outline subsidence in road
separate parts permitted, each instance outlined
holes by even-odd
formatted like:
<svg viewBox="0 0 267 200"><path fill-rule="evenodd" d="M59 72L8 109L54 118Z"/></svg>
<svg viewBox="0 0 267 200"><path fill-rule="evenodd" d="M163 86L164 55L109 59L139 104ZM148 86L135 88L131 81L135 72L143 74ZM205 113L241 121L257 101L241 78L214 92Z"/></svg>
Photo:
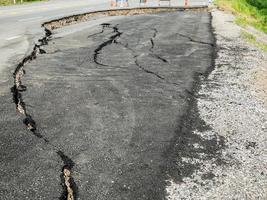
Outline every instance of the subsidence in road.
<svg viewBox="0 0 267 200"><path fill-rule="evenodd" d="M71 187L74 197L82 199L165 199L166 180L170 177L179 182L183 177L190 176L196 166L185 166L179 158L186 154L195 155L193 149L188 148L199 139L192 134L192 123L198 124L200 129L204 127L196 116L192 122L190 115L194 111L194 93L197 88L199 76L204 76L212 68L214 48L210 22L210 14L206 12L167 12L125 17L117 19L109 18L96 19L95 25L76 33L70 34L62 38L55 38L50 41L48 46L42 46L42 53L26 66L22 84L27 87L27 91L17 91L23 103L22 109L23 119L29 115L35 126L24 122L34 135L21 129L22 124L20 120L15 121L12 113L5 116L10 123L1 122L5 152L9 152L2 157L5 197L16 199L19 192L21 198L48 199L65 198L68 193L67 183L71 175ZM213 142L201 140L204 154ZM19 143L17 137L10 137L10 130L20 138ZM61 183L65 191L62 195ZM209 156L217 157L216 153ZM22 170L24 175L18 175ZM3 101L8 97L2 96Z"/></svg>

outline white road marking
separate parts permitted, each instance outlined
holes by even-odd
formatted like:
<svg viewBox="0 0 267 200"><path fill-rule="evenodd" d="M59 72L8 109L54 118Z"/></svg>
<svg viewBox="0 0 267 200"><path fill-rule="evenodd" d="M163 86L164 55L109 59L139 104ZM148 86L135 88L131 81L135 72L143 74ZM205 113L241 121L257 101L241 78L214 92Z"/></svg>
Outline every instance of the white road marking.
<svg viewBox="0 0 267 200"><path fill-rule="evenodd" d="M13 36L6 39L7 40L9 41L10 40L16 39L22 37L22 35L16 35L18 36Z"/></svg>
<svg viewBox="0 0 267 200"><path fill-rule="evenodd" d="M17 20L20 22L26 22L34 20L43 18L43 16L37 16L39 17L34 17Z"/></svg>

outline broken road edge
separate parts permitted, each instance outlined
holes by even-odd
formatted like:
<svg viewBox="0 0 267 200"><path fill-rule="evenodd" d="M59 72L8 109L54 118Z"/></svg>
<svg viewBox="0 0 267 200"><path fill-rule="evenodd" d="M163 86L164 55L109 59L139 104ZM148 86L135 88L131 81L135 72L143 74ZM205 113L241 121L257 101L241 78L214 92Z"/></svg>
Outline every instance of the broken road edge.
<svg viewBox="0 0 267 200"><path fill-rule="evenodd" d="M149 14L161 12L173 12L177 11L181 12L186 11L208 11L208 6L193 6L191 7L141 7L117 9L93 11L80 14L72 15L56 19L44 23L40 26L44 29L44 36L39 39L35 42L29 54L22 59L22 61L17 64L13 73L14 83L13 87L11 88L11 92L16 109L23 117L23 123L32 134L42 140L48 145L53 148L62 161L62 170L60 174L61 180L61 184L63 188L62 195L58 198L61 200L77 200L78 193L78 189L71 174L72 174L72 170L75 164L60 148L50 142L38 129L38 127L31 114L27 112L26 105L23 100L23 92L27 91L27 86L22 84L22 79L25 73L25 66L33 60L37 58L38 54L43 54L47 53L42 48L42 46L47 45L52 38L52 30L66 26L90 20L92 17L126 15L132 15ZM195 104L196 98L194 94L199 90L198 86L201 80L200 77L207 78L210 72L214 69L215 59L217 55L216 44L214 33L211 23L210 24L213 37L214 51L212 57L212 62L204 74L194 74L194 82L192 87L193 94L188 92L189 106ZM195 111L196 105L193 105L194 110L189 109L187 113L183 116L182 121L190 119L190 113Z"/></svg>

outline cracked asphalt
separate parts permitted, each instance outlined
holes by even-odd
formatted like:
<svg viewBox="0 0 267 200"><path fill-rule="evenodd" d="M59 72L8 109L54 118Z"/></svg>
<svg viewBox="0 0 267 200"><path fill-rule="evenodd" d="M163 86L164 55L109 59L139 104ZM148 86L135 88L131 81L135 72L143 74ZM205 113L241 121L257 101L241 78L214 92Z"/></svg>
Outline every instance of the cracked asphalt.
<svg viewBox="0 0 267 200"><path fill-rule="evenodd" d="M170 12L130 16L96 18L90 27L64 34L64 29L58 31L48 43L42 47L43 51L35 60L26 65L22 83L27 89L21 93L25 108L34 121L36 132L30 132L23 123L24 118L15 112L15 104L7 103L6 99L12 100L12 94L1 95L0 99L3 104L0 114L1 120L0 124L1 140L0 150L1 198L6 199L66 199L62 182L62 168L67 165L72 174L71 185L76 199L166 199L166 180L170 178L179 181L193 173L195 166L191 165L177 169L178 157L190 153L186 147L186 142L198 139L187 134L192 123L205 127L196 114L193 119L189 118L195 111L193 97L198 85L199 77L207 74L213 68L214 40L211 28L211 14L204 11L194 12L188 11L184 12ZM203 146L211 145L205 151L215 151L223 145L223 138L219 145L211 141L201 141ZM210 158L218 156L210 152ZM176 150L179 143L179 151Z"/></svg>

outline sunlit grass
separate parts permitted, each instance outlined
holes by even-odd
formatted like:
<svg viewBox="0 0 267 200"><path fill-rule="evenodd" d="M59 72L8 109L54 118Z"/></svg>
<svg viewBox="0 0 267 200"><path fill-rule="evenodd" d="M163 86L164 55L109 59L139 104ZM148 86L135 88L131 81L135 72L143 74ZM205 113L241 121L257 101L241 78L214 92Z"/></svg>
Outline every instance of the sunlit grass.
<svg viewBox="0 0 267 200"><path fill-rule="evenodd" d="M13 2L10 1L12 0L0 0L0 6L9 5L13 3Z"/></svg>
<svg viewBox="0 0 267 200"><path fill-rule="evenodd" d="M13 5L14 5L14 1L12 0L0 0L0 6ZM23 2L20 1L22 0L16 0L16 5L19 4L24 3L28 3L38 1L42 1L40 0L23 0Z"/></svg>
<svg viewBox="0 0 267 200"><path fill-rule="evenodd" d="M242 31L241 34L242 37L249 42L261 49L266 52L267 52L267 45L263 43L257 41L256 37L253 35L244 31Z"/></svg>
<svg viewBox="0 0 267 200"><path fill-rule="evenodd" d="M267 0L215 0L215 4L224 9L232 12L238 16L236 20L236 22L240 25L244 26L246 25L250 25L266 33L267 33Z"/></svg>

